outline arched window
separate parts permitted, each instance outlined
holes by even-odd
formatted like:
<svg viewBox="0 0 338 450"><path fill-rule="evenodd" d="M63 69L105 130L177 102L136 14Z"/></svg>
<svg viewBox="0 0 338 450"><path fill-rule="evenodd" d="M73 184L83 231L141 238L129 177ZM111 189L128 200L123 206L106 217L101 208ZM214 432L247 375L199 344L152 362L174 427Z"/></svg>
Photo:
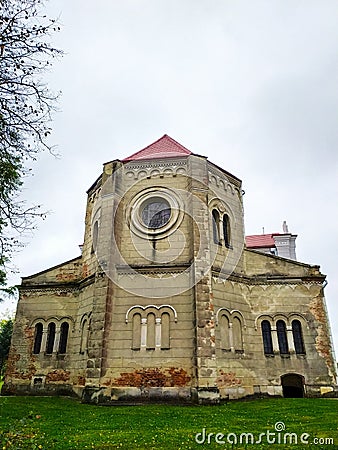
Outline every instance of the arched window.
<svg viewBox="0 0 338 450"><path fill-rule="evenodd" d="M48 326L47 333L46 353L47 354L52 354L53 352L55 336L56 327L54 322L50 322Z"/></svg>
<svg viewBox="0 0 338 450"><path fill-rule="evenodd" d="M163 313L161 316L161 347L163 350L171 348L170 347L170 315L167 313Z"/></svg>
<svg viewBox="0 0 338 450"><path fill-rule="evenodd" d="M41 323L37 323L35 326L34 343L33 350L33 354L39 354L41 349L42 338L43 332L43 324Z"/></svg>
<svg viewBox="0 0 338 450"><path fill-rule="evenodd" d="M278 320L276 325L277 327L277 333L279 348L280 354L288 354L289 352L287 339L286 328L285 322L282 320Z"/></svg>
<svg viewBox="0 0 338 450"><path fill-rule="evenodd" d="M267 320L263 320L261 324L262 333L264 349L264 354L267 355L272 355L273 353L273 348L271 332L271 326L269 321Z"/></svg>
<svg viewBox="0 0 338 450"><path fill-rule="evenodd" d="M222 314L220 320L220 333L221 339L220 337L221 344L221 348L224 350L230 351L230 347L229 330L229 321L228 317L224 314Z"/></svg>
<svg viewBox="0 0 338 450"><path fill-rule="evenodd" d="M224 244L226 247L230 247L230 223L229 216L226 214L224 214L223 217L223 232Z"/></svg>
<svg viewBox="0 0 338 450"><path fill-rule="evenodd" d="M135 350L140 350L141 342L141 315L137 313L133 315L132 320L132 349Z"/></svg>
<svg viewBox="0 0 338 450"><path fill-rule="evenodd" d="M305 354L305 350L302 332L302 329L301 324L299 320L293 320L292 323L292 331L294 343L295 350L296 354Z"/></svg>
<svg viewBox="0 0 338 450"><path fill-rule="evenodd" d="M136 305L128 310L126 314L126 323L129 323L128 317L130 312L134 310L133 314L130 314L132 327L129 329L131 341L131 350L166 350L170 349L170 338L173 319L177 321L177 314L175 309L168 305L162 305L159 307L152 305L144 306Z"/></svg>
<svg viewBox="0 0 338 450"><path fill-rule="evenodd" d="M82 324L81 333L80 354L84 354L87 348L87 344L88 328L88 323L87 319L84 319Z"/></svg>
<svg viewBox="0 0 338 450"><path fill-rule="evenodd" d="M213 235L213 239L215 244L220 244L219 229L219 220L220 218L219 213L215 208L212 212L212 221Z"/></svg>
<svg viewBox="0 0 338 450"><path fill-rule="evenodd" d="M242 330L242 325L240 320L238 317L234 317L232 322L233 342L235 352L241 353L243 350Z"/></svg>
<svg viewBox="0 0 338 450"><path fill-rule="evenodd" d="M66 321L61 324L60 331L59 351L60 354L65 354L66 352L68 337L69 329L69 325Z"/></svg>
<svg viewBox="0 0 338 450"><path fill-rule="evenodd" d="M147 316L147 349L151 350L154 349L155 349L155 314L151 313L150 312Z"/></svg>
<svg viewBox="0 0 338 450"><path fill-rule="evenodd" d="M92 235L92 253L96 252L98 239L99 228L98 221L96 220L93 226Z"/></svg>

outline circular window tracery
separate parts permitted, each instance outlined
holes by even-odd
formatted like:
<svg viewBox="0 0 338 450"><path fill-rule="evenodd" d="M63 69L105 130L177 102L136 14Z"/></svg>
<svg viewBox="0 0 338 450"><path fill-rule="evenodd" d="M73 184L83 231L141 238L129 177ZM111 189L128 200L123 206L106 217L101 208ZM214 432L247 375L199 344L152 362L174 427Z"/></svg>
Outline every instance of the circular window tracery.
<svg viewBox="0 0 338 450"><path fill-rule="evenodd" d="M146 201L144 205L141 206L142 209L141 214L142 221L144 225L150 228L155 229L160 228L167 224L170 219L171 215L171 209L169 204L164 198L156 197Z"/></svg>
<svg viewBox="0 0 338 450"><path fill-rule="evenodd" d="M127 212L127 218L130 228L136 235L149 239L150 235L152 238L159 239L168 236L177 228L183 219L184 207L180 199L172 189L157 187L145 190L141 192L132 200Z"/></svg>

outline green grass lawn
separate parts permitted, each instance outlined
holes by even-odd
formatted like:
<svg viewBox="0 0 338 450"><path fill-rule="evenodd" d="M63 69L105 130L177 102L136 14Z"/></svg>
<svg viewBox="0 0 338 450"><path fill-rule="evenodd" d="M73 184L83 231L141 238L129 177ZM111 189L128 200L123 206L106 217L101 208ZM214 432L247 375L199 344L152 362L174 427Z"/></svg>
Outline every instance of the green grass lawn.
<svg viewBox="0 0 338 450"><path fill-rule="evenodd" d="M0 425L1 449L124 449L128 450L137 449L177 450L182 449L275 449L338 449L338 400L330 399L266 399L241 402L233 402L220 406L176 406L158 405L102 407L82 404L75 400L67 398L27 397L0 397ZM292 443L283 444L285 433L296 433L298 444L295 444L295 435L291 436ZM240 433L252 433L254 442L258 441L260 433L266 433L261 436L260 443L251 444L251 437L243 435L240 444ZM277 426L282 428L285 424L285 430L278 433L274 428L277 422L283 422ZM304 432L310 436L303 435L304 443L299 442ZM315 438L321 439L317 445L313 444ZM219 443L215 442L216 433L223 433L217 437ZM197 436L200 444L195 441L196 433L202 433ZM325 441L331 437L334 443ZM278 444L278 438L282 444Z"/></svg>

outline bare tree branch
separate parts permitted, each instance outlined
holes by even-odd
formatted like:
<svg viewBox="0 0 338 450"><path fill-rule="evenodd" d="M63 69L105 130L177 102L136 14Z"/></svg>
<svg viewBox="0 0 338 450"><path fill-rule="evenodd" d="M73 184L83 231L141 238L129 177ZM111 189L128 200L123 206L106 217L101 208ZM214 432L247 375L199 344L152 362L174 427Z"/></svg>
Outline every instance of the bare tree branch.
<svg viewBox="0 0 338 450"><path fill-rule="evenodd" d="M21 235L34 230L36 219L45 217L38 206L27 207L24 202L18 200L24 177L28 174L27 161L36 159L36 155L41 151L46 150L52 151L52 147L48 140L52 112L56 110L56 104L59 94L53 94L42 81L41 76L52 64L52 60L62 55L62 51L55 48L49 42L51 35L60 30L56 20L48 18L43 12L43 0L0 0L0 252L0 286L4 283L7 264L13 251L22 245Z"/></svg>

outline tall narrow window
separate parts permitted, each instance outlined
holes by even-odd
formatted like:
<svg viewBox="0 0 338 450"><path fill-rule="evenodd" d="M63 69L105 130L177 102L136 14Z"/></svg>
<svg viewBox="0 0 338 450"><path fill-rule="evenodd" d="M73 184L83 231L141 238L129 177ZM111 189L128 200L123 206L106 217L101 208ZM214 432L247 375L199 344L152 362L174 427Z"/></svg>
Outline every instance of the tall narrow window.
<svg viewBox="0 0 338 450"><path fill-rule="evenodd" d="M226 247L230 247L230 225L229 216L226 214L224 214L223 219L223 230L224 244Z"/></svg>
<svg viewBox="0 0 338 450"><path fill-rule="evenodd" d="M86 352L87 348L88 330L88 323L87 319L85 319L82 324L81 334L80 353L83 354Z"/></svg>
<svg viewBox="0 0 338 450"><path fill-rule="evenodd" d="M140 350L141 340L141 315L139 314L135 314L133 315L132 324L132 349L135 350Z"/></svg>
<svg viewBox="0 0 338 450"><path fill-rule="evenodd" d="M287 339L286 328L285 322L282 320L278 320L276 325L277 327L277 334L280 353L281 354L288 354L289 352Z"/></svg>
<svg viewBox="0 0 338 450"><path fill-rule="evenodd" d="M155 314L151 313L150 312L147 316L147 349L152 350L150 349L155 349Z"/></svg>
<svg viewBox="0 0 338 450"><path fill-rule="evenodd" d="M68 338L69 330L69 325L66 321L61 324L60 331L59 351L60 354L65 354L66 352Z"/></svg>
<svg viewBox="0 0 338 450"><path fill-rule="evenodd" d="M302 332L302 329L301 324L299 320L293 320L292 323L292 329L294 344L296 354L305 354L305 350Z"/></svg>
<svg viewBox="0 0 338 450"><path fill-rule="evenodd" d="M239 353L243 351L242 331L242 328L241 321L236 317L235 316L232 322L233 338L233 343L235 351Z"/></svg>
<svg viewBox="0 0 338 450"><path fill-rule="evenodd" d="M170 347L170 315L167 313L163 313L161 316L161 347L163 350L171 348Z"/></svg>
<svg viewBox="0 0 338 450"><path fill-rule="evenodd" d="M55 333L56 327L54 322L50 322L48 326L47 333L46 353L47 354L52 354L53 352L54 343L55 337Z"/></svg>
<svg viewBox="0 0 338 450"><path fill-rule="evenodd" d="M92 235L92 253L94 253L95 252L97 248L98 236L99 228L98 221L96 220L93 226Z"/></svg>
<svg viewBox="0 0 338 450"><path fill-rule="evenodd" d="M265 355L269 355L273 354L273 348L271 332L271 328L270 324L268 320L263 320L261 324L262 333L264 349L264 353Z"/></svg>
<svg viewBox="0 0 338 450"><path fill-rule="evenodd" d="M229 328L229 321L228 317L224 314L223 314L220 319L220 326L221 344L221 348L224 350L230 350Z"/></svg>
<svg viewBox="0 0 338 450"><path fill-rule="evenodd" d="M214 209L212 212L212 221L213 235L213 239L215 244L219 244L220 243L219 232L219 213L218 211Z"/></svg>
<svg viewBox="0 0 338 450"><path fill-rule="evenodd" d="M35 326L34 344L33 349L33 354L39 354L41 350L42 337L43 333L43 327L42 323L37 323Z"/></svg>

